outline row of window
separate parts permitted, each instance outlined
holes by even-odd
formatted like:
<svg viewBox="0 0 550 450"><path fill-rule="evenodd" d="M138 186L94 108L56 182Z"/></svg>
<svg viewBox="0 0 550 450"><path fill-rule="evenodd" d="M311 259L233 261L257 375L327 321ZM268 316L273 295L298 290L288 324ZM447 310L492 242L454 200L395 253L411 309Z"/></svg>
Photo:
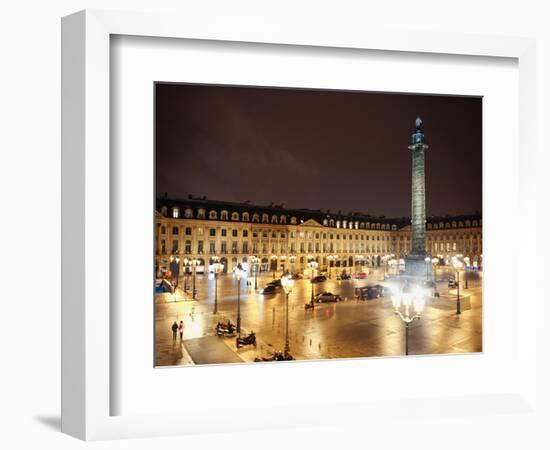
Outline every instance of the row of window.
<svg viewBox="0 0 550 450"><path fill-rule="evenodd" d="M290 253L344 253L348 252L355 253L359 253L382 252L389 251L389 246L385 244L365 244L341 243L315 243L310 242L306 244L302 242L297 246L293 243L289 246ZM273 254L287 254L287 245L282 243L278 246L265 243L252 242L250 246L248 242L242 242L241 247L241 251L239 251L239 243L235 241L231 242L231 252L228 251L228 242L222 241L219 247L219 253L224 254L248 254L249 250L253 253L258 253L261 248L261 253L265 254L269 251ZM184 243L183 254L193 254L192 241L186 240ZM208 241L208 253L213 254L217 254L218 247L216 241ZM178 239L171 241L171 254L177 254L180 250L180 245ZM205 241L199 240L196 247L196 254L205 254ZM160 251L163 255L167 253L166 240L162 239L160 243Z"/></svg>
<svg viewBox="0 0 550 450"><path fill-rule="evenodd" d="M397 230L396 225L355 221L351 220L341 220L324 218L322 225L339 228L358 229ZM237 212L232 212L230 216L232 221L254 222L258 223L287 224L287 215L270 215L266 213L261 214L245 212L241 214ZM208 219L213 220L221 219L219 220L229 221L229 212L225 210L221 211L218 217L218 211L211 209L208 213ZM197 219L206 219L207 216L205 208L198 208L196 216ZM185 209L183 217L187 219L194 219L194 211L190 208ZM173 207L172 212L172 218L181 218L179 207ZM297 217L291 215L290 220L290 224L297 225L298 221ZM168 216L168 207L161 207L161 214L166 217ZM303 223L302 219L299 223Z"/></svg>
<svg viewBox="0 0 550 450"><path fill-rule="evenodd" d="M301 239L320 239L321 233L306 232L302 231L298 233L292 231L288 234L291 239L295 239L297 235ZM261 235L262 238L268 238L271 234L271 238L275 239L279 237L282 239L286 239L286 233L280 233L264 231L260 233L257 231L252 231L252 237L257 238ZM332 240L336 236L337 241L341 238L344 240L348 239L348 235L332 234L322 233L322 238L327 240L327 237ZM367 235L355 235L355 240L370 240L371 236ZM191 227L184 227L184 235L189 236L193 235ZM217 235L217 228L209 228L209 236L214 237ZM237 229L229 230L232 237L240 237ZM173 235L179 235L179 227L173 226L171 230ZM228 230L222 228L220 231L220 235L224 237L228 236ZM386 236L372 236L372 240L386 240ZM249 230L241 230L241 235L245 238L249 236ZM160 228L160 232L162 235L166 234L166 226L162 225ZM203 235L204 233L203 229L199 227L197 231L199 235ZM353 236L349 234L349 240L353 240ZM390 239L388 235L387 239Z"/></svg>

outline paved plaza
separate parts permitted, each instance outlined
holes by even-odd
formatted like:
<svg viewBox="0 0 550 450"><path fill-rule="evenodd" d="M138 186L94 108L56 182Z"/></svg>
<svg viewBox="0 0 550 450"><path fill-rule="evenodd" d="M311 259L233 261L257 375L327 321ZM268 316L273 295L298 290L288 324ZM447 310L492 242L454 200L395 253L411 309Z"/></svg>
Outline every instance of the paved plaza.
<svg viewBox="0 0 550 450"><path fill-rule="evenodd" d="M215 281L212 275L196 275L197 300L191 299L191 279L179 281L182 288L188 285L188 293L179 288L176 293L158 295L155 300L156 366L165 366L223 363L252 362L256 356L270 356L274 350L283 350L285 338L285 297L282 289L271 295L261 295L260 289L273 279L271 273L258 278L258 290L254 289L254 278L241 278L241 317L243 335L253 330L257 337L257 345L236 349L235 338L217 337L215 331L217 322L230 320L235 324L237 317L237 280L230 274L218 278L218 313L214 314ZM390 296L366 301L355 299L356 280L338 281L334 279L312 285L316 293L328 291L341 295L344 300L337 303L317 304L314 310L305 310L304 306L311 298L311 284L308 278L296 281L289 299L289 323L290 353L298 360L305 360L405 355L405 325L394 312ZM447 288L447 281L455 273L441 267L436 273L438 298L428 297L421 319L411 323L409 333L409 355L482 352L482 273L468 272L468 289L460 289L462 314L456 315L456 290ZM390 286L396 278L385 279L380 269L369 275L366 284L379 284ZM185 325L183 340L172 338L171 324L182 320Z"/></svg>

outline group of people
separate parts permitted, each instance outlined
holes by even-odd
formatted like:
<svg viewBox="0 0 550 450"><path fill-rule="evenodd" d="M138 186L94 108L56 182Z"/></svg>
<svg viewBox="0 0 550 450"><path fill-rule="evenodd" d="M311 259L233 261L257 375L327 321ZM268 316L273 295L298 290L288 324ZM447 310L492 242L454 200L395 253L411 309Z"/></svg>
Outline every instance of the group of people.
<svg viewBox="0 0 550 450"><path fill-rule="evenodd" d="M179 331L179 334L180 340L183 340L183 335L185 326L184 325L183 321L180 321L179 326L177 322L178 321L174 321L171 328L172 329L173 337L173 339L174 343L177 339L177 335Z"/></svg>

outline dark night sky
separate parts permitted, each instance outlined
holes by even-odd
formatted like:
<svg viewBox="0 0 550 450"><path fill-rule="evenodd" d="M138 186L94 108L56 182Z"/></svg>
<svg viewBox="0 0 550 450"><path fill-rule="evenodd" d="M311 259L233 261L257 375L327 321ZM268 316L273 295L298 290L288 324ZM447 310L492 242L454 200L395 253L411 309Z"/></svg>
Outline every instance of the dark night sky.
<svg viewBox="0 0 550 450"><path fill-rule="evenodd" d="M304 90L190 85L156 84L156 185L157 197L167 192L169 198L185 198L189 194L221 200L242 202L248 200L255 204L284 203L286 207L351 211L394 217L410 215L411 152L407 149L417 114L421 116L427 144L426 169L427 215L436 215L473 213L482 209L482 104L481 98L391 94L318 90Z"/></svg>

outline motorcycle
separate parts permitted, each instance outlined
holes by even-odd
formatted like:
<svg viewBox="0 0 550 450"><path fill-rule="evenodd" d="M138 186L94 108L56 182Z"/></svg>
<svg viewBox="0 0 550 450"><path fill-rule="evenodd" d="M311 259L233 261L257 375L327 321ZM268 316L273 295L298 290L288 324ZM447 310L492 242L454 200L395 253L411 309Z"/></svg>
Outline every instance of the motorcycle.
<svg viewBox="0 0 550 450"><path fill-rule="evenodd" d="M247 345L252 345L256 346L256 336L255 334L252 330L248 336L240 337L240 336L236 338L236 344L237 348L240 348Z"/></svg>
<svg viewBox="0 0 550 450"><path fill-rule="evenodd" d="M287 361L296 360L293 356L289 354L285 354L284 352L280 351L276 351L269 357L256 357L253 362L264 362L283 361Z"/></svg>
<svg viewBox="0 0 550 450"><path fill-rule="evenodd" d="M227 323L219 322L217 323L216 330L216 334L221 337L222 336L231 336L235 335L236 331L236 327L229 321Z"/></svg>

